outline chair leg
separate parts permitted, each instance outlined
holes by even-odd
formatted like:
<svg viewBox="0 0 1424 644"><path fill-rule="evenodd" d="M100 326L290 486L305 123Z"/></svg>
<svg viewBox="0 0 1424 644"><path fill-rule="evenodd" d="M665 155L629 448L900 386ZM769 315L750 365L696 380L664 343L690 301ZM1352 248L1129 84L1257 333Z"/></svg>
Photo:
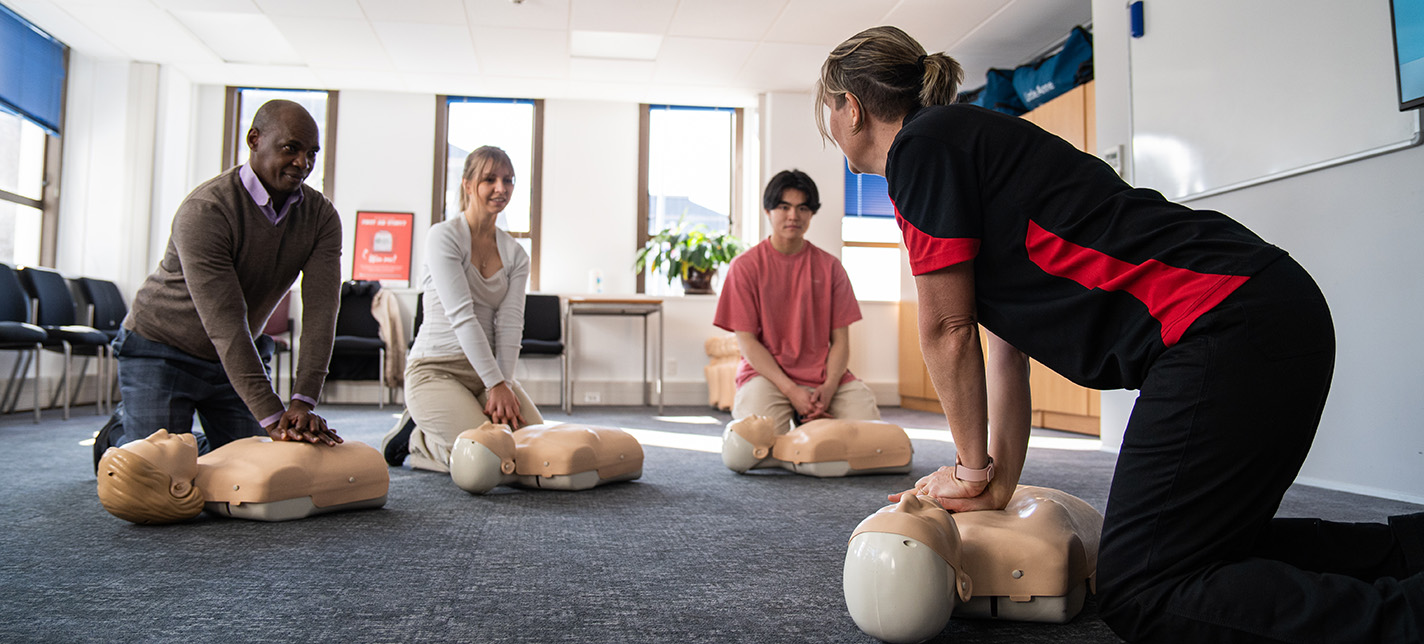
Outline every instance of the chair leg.
<svg viewBox="0 0 1424 644"><path fill-rule="evenodd" d="M33 353L34 371L35 382L32 388L35 424L39 424L41 420L40 392L42 379L41 359L43 348L43 343L36 343Z"/></svg>
<svg viewBox="0 0 1424 644"><path fill-rule="evenodd" d="M567 414L569 410L566 401L566 396L570 395L568 388L569 377L568 372L568 357L566 352L560 355L561 363L560 403L560 407L564 409Z"/></svg>
<svg viewBox="0 0 1424 644"><path fill-rule="evenodd" d="M387 390L385 376L385 351L382 347L378 353L378 366L379 392L378 409L383 409L387 395Z"/></svg>
<svg viewBox="0 0 1424 644"><path fill-rule="evenodd" d="M7 414L13 412L18 400L19 394L15 386L16 377L28 369L29 352L25 351L22 355L17 356L2 397L0 397L0 413ZM19 388L23 388L23 380Z"/></svg>
<svg viewBox="0 0 1424 644"><path fill-rule="evenodd" d="M70 391L69 395L71 401L78 399L82 389L87 372L87 368L90 360L89 356L83 356L79 373L78 381L74 383L73 387ZM99 399L99 395L96 386L95 416L102 413Z"/></svg>

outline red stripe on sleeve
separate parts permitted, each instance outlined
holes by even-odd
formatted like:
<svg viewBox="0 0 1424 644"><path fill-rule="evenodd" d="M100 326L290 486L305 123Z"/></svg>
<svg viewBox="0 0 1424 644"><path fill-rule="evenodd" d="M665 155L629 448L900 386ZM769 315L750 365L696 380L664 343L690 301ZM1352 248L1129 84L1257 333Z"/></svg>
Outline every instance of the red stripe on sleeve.
<svg viewBox="0 0 1424 644"><path fill-rule="evenodd" d="M980 240L972 238L939 238L925 233L903 218L895 206L896 220L902 232L902 236L908 252L909 261L913 275L920 275L963 262L972 259L977 256L980 246Z"/></svg>

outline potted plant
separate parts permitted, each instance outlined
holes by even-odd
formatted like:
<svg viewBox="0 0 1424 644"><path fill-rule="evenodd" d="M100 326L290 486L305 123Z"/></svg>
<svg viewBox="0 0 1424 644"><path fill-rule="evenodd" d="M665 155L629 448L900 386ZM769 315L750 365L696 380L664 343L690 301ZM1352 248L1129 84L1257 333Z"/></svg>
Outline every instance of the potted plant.
<svg viewBox="0 0 1424 644"><path fill-rule="evenodd" d="M689 227L681 220L676 225L665 229L652 236L637 255L635 265L637 271L662 271L671 285L674 279L681 278L685 294L710 294L714 292L711 286L712 279L719 267L727 263L746 248L745 242L728 233L713 233L701 224Z"/></svg>

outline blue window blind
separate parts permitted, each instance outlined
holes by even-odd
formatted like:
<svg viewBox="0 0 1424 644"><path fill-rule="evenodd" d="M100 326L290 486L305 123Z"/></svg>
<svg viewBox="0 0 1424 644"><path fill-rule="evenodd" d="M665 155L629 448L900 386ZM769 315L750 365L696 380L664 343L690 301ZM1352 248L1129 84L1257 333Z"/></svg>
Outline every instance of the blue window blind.
<svg viewBox="0 0 1424 644"><path fill-rule="evenodd" d="M648 109L653 110L682 111L701 111L724 112L735 112L735 108L721 107L691 106L667 105L650 104Z"/></svg>
<svg viewBox="0 0 1424 644"><path fill-rule="evenodd" d="M877 217L894 218L894 209L888 194L888 182L881 176L869 174L857 174L851 171L847 161L844 165L845 185L845 217Z"/></svg>
<svg viewBox="0 0 1424 644"><path fill-rule="evenodd" d="M0 4L0 108L24 117L54 135L59 135L65 75L65 45Z"/></svg>
<svg viewBox="0 0 1424 644"><path fill-rule="evenodd" d="M501 98L485 97L467 97L449 96L446 103L482 103L505 104L525 104L534 105L534 99Z"/></svg>

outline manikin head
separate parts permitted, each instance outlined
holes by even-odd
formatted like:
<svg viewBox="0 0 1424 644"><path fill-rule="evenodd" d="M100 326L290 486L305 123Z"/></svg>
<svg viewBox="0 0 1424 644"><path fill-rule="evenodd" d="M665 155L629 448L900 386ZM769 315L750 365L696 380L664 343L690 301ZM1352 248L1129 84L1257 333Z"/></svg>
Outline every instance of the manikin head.
<svg viewBox="0 0 1424 644"><path fill-rule="evenodd" d="M859 628L869 635L888 642L921 642L938 634L948 622L958 599L967 601L971 595L971 585L960 564L961 542L953 517L930 498L905 495L898 504L886 507L862 521L852 535L846 557L843 575L843 589L849 612Z"/></svg>
<svg viewBox="0 0 1424 644"><path fill-rule="evenodd" d="M204 500L201 491L192 483L197 474L198 450L194 436L189 433L171 434L162 428L149 437L107 450L100 461L98 469L98 493L101 503L111 514L133 523L148 524L170 523L189 519L202 512Z"/></svg>
<svg viewBox="0 0 1424 644"><path fill-rule="evenodd" d="M506 425L485 422L481 427L463 432L458 436L452 448L449 465L452 479L457 486L468 492L482 494L489 491L515 474L516 445L512 433Z"/></svg>

